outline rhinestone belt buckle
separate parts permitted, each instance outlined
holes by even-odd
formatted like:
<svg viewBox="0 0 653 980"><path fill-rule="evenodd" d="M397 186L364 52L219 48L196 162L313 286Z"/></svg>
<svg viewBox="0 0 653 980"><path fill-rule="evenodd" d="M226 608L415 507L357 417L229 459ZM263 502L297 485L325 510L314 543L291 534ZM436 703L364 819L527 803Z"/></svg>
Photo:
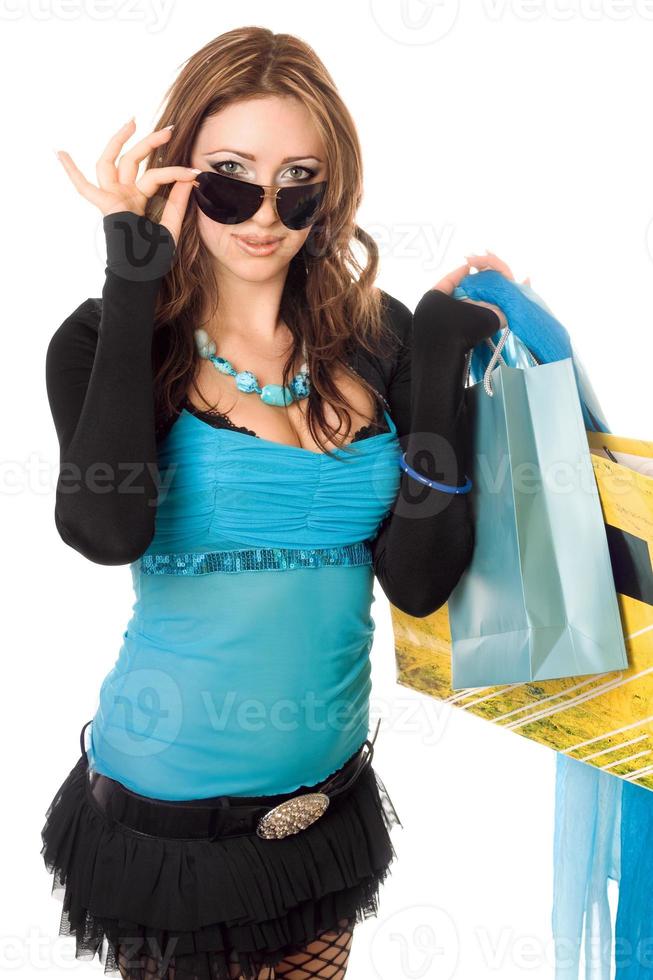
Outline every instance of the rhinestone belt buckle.
<svg viewBox="0 0 653 980"><path fill-rule="evenodd" d="M267 839L280 839L305 829L321 817L329 805L330 799L324 792L314 792L290 798L266 812L258 821L256 832L258 836Z"/></svg>

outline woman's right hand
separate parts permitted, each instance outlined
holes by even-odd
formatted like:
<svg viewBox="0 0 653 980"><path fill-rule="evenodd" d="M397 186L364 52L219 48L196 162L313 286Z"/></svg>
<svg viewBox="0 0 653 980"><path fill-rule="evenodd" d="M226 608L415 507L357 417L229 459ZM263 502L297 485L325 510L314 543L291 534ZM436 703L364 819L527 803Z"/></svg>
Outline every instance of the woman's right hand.
<svg viewBox="0 0 653 980"><path fill-rule="evenodd" d="M135 123L132 118L108 142L96 164L97 186L86 179L65 150L56 152L73 184L82 196L98 207L104 216L123 211L144 215L148 201L162 185L173 184L159 222L170 232L176 245L179 240L182 224L195 178L200 171L185 167L174 166L148 169L140 179L136 180L140 163L155 148L165 143L169 139L172 129L168 128L152 132L120 157L116 165L116 160L125 142L134 133Z"/></svg>
<svg viewBox="0 0 653 980"><path fill-rule="evenodd" d="M514 277L508 265L492 253L487 252L484 256L471 255L467 257L469 261L448 273L422 297L414 312L414 325L418 328L417 333L424 332L426 336L425 343L444 345L466 351L507 326L506 316L499 306L488 302L466 298L456 300L451 293L471 271L472 266L479 270L494 269L514 281ZM528 277L523 283L531 283Z"/></svg>

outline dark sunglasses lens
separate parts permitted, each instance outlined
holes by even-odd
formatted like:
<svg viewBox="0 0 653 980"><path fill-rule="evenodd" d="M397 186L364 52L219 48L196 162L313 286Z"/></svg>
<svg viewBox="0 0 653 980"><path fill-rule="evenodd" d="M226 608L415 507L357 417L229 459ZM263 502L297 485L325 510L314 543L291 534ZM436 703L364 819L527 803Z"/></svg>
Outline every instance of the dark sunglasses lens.
<svg viewBox="0 0 653 980"><path fill-rule="evenodd" d="M277 210L282 221L289 229L298 230L306 227L312 222L325 193L327 181L315 183L282 188L277 197Z"/></svg>
<svg viewBox="0 0 653 980"><path fill-rule="evenodd" d="M255 214L261 203L261 187L215 172L204 171L197 176L198 186L193 187L194 196L201 210L212 220L226 224L235 224L243 222Z"/></svg>

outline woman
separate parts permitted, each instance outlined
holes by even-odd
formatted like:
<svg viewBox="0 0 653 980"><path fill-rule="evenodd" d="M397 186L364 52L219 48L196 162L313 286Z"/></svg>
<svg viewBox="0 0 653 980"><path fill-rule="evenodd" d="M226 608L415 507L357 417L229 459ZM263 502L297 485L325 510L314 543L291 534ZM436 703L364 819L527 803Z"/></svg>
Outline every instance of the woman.
<svg viewBox="0 0 653 980"><path fill-rule="evenodd" d="M390 601L413 616L426 616L444 603L470 558L473 532L465 484L468 444L462 411L465 352L506 323L497 307L456 301L449 294L470 268L466 263L424 295L415 312L373 285L379 260L375 242L354 222L361 195L361 155L354 126L329 74L308 45L294 37L248 26L219 36L189 60L171 89L160 127L120 155L135 126L132 120L111 138L97 164L98 187L87 181L66 152L59 156L76 189L102 212L108 258L102 298L85 300L61 325L49 343L46 365L48 393L62 453L54 519L64 541L94 563L131 564L136 600L118 659L103 683L96 715L81 730L81 756L51 802L42 834L44 860L64 898L60 934L76 935L77 956L100 955L107 971L131 978L344 977L355 923L377 912L378 890L395 855L388 832L400 819L370 761L369 714L372 587L375 573ZM352 246L354 238L365 248L362 262ZM510 271L491 256L483 264Z"/></svg>

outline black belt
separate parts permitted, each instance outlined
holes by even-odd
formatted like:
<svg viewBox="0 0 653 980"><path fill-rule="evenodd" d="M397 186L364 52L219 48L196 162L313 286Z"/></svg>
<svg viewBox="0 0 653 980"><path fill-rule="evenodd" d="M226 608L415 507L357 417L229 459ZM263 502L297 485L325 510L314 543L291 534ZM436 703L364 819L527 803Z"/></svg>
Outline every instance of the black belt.
<svg viewBox="0 0 653 980"><path fill-rule="evenodd" d="M154 799L136 794L117 781L90 768L88 772L88 788L94 800L110 819L145 837L170 837L192 839L214 839L253 833L265 839L279 839L306 829L323 815L333 798L346 792L371 762L380 723L379 719L373 739L365 741L357 752L336 772L300 795L280 794L268 799L282 801L272 805L264 803L265 797L220 796L210 800L172 801ZM83 726L80 739L82 753L87 759L83 735L90 721Z"/></svg>

